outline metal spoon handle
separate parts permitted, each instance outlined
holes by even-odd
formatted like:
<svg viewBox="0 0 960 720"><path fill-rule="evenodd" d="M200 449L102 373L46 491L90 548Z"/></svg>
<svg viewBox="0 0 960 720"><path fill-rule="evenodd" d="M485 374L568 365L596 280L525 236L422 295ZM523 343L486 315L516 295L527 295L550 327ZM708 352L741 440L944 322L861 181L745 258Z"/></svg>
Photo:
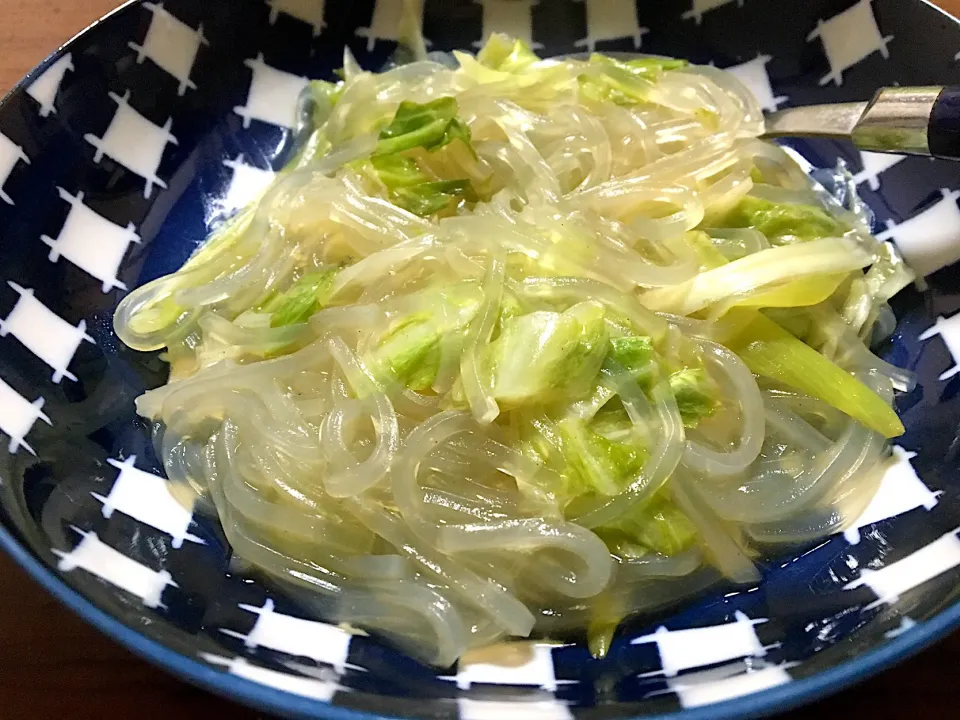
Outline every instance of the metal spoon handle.
<svg viewBox="0 0 960 720"><path fill-rule="evenodd" d="M927 86L923 87L882 87L870 102L798 107L774 113L768 117L766 137L805 136L851 139L858 148L866 151L927 155L960 160L960 86Z"/></svg>

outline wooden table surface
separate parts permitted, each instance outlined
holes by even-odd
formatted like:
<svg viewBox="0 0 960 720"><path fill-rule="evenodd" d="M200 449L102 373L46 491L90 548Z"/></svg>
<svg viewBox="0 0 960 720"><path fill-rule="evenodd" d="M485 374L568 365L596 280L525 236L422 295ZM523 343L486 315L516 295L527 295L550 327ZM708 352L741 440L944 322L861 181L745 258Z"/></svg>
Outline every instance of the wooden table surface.
<svg viewBox="0 0 960 720"><path fill-rule="evenodd" d="M0 718L40 720L51 718L74 720L110 718L146 720L190 720L213 717L246 720L265 717L186 685L136 657L71 614L30 579L8 556L0 554ZM952 684L960 667L960 632L912 659L850 690L784 716L787 720L805 720L826 716L879 719L913 716L931 720L957 718L957 695ZM0 0L0 95L57 46L116 5L116 0ZM940 0L939 5L960 16L960 0Z"/></svg>

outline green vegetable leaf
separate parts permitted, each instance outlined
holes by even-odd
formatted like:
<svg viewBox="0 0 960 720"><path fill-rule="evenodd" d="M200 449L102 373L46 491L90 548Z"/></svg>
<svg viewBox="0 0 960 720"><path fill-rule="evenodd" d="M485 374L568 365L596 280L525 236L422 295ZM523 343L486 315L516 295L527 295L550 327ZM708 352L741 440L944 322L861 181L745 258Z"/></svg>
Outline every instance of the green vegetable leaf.
<svg viewBox="0 0 960 720"><path fill-rule="evenodd" d="M459 139L464 143L471 153L475 155L472 145L472 138L470 130L466 123L458 118L454 118L447 127L444 135L440 144L435 147L430 149L434 150L447 144Z"/></svg>
<svg viewBox="0 0 960 720"><path fill-rule="evenodd" d="M407 187L397 187L391 194L392 201L397 205L421 217L429 216L456 205L463 200L472 200L476 198L469 180L451 180L447 181L426 182Z"/></svg>
<svg viewBox="0 0 960 720"><path fill-rule="evenodd" d="M590 58L590 62L619 68L636 75L656 80L665 72L686 68L689 64L687 60L665 57L649 56L623 61L598 53L593 53Z"/></svg>
<svg viewBox="0 0 960 720"><path fill-rule="evenodd" d="M542 311L516 316L505 322L500 336L486 348L482 361L492 376L493 396L508 407L560 398L564 392L579 386L585 387L596 377L607 351L608 341L603 306L593 301L587 301L573 306L563 313Z"/></svg>
<svg viewBox="0 0 960 720"><path fill-rule="evenodd" d="M618 408L600 411L594 419L586 421L571 416L557 420L542 413L537 415L523 415L518 430L519 445L524 454L542 464L552 468L563 482L551 490L562 504L585 494L610 496L621 492L647 460L648 452L622 406Z"/></svg>
<svg viewBox="0 0 960 720"><path fill-rule="evenodd" d="M670 501L660 496L655 496L651 501L634 508L614 521L597 528L597 533L605 542L613 553L623 557L643 556L642 550L638 551L637 545L663 555L670 556L675 555L689 548L695 541L697 534L696 528L688 517Z"/></svg>
<svg viewBox="0 0 960 720"><path fill-rule="evenodd" d="M559 376L567 389L586 389L589 383L594 380L601 367L609 346L609 338L605 320L605 307L596 301L585 301L572 306L564 313L577 321L579 328L578 340L572 351L567 354L557 369Z"/></svg>
<svg viewBox="0 0 960 720"><path fill-rule="evenodd" d="M519 413L519 419L518 436L522 450L528 456L540 463L551 464L560 470L565 462L562 457L562 439L558 428L553 420L542 414L530 416L525 413Z"/></svg>
<svg viewBox="0 0 960 720"><path fill-rule="evenodd" d="M754 228L765 235L772 245L780 245L826 237L841 237L850 229L831 215L825 209L809 204L776 203L763 199L750 196L745 196L718 225L723 227Z"/></svg>
<svg viewBox="0 0 960 720"><path fill-rule="evenodd" d="M610 440L622 441L635 440L635 429L629 416L621 402L615 400L607 403L599 410L590 422L591 429L596 433Z"/></svg>
<svg viewBox="0 0 960 720"><path fill-rule="evenodd" d="M406 101L401 102L391 123L381 131L375 150L374 155L387 155L421 147L434 151L458 138L471 147L471 138L469 128L457 117L458 105L454 97L443 97L425 104L420 104Z"/></svg>
<svg viewBox="0 0 960 720"><path fill-rule="evenodd" d="M540 59L524 41L511 38L503 33L493 33L477 55L477 61L486 67L504 72L515 72L525 69Z"/></svg>
<svg viewBox="0 0 960 720"><path fill-rule="evenodd" d="M622 71L613 68L590 74L581 74L577 79L580 94L582 98L596 103L611 102L620 106L631 106L647 102L649 97L650 82L641 78L633 79L628 76L624 79Z"/></svg>
<svg viewBox="0 0 960 720"><path fill-rule="evenodd" d="M493 394L498 401L514 406L544 399L548 396L555 395L560 377L557 371L561 363L577 343L580 331L579 323L573 318L557 312L539 311L514 317L506 322L500 335L485 351L484 364L490 367L493 377Z"/></svg>
<svg viewBox="0 0 960 720"><path fill-rule="evenodd" d="M625 442L613 440L596 432L594 428L576 419L563 419L557 425L562 443L563 455L571 470L576 476L580 492L594 492L611 497L622 491L624 486L642 466L647 457L647 453L630 431L631 426L627 417L625 429L629 439Z"/></svg>
<svg viewBox="0 0 960 720"><path fill-rule="evenodd" d="M414 159L401 155L373 156L370 161L379 178L390 192L390 198L393 203L423 218L455 206L462 200L475 202L477 197L469 180L430 181Z"/></svg>
<svg viewBox="0 0 960 720"><path fill-rule="evenodd" d="M421 171L416 161L411 158L401 155L384 155L380 156L373 156L370 160L371 164L376 171L381 181L389 190L412 187L429 182L429 178Z"/></svg>
<svg viewBox="0 0 960 720"><path fill-rule="evenodd" d="M390 192L390 200L399 206L424 218L453 207L462 200L477 201L477 195L470 181L466 179L431 180L414 158L398 154L418 147L433 152L458 139L473 154L470 131L467 125L457 117L457 101L452 97L445 97L425 104L402 102L390 124L382 130L375 150L370 161L379 178Z"/></svg>
<svg viewBox="0 0 960 720"><path fill-rule="evenodd" d="M849 373L757 311L745 310L732 310L727 320L735 328L733 336L723 344L738 355L755 374L777 380L830 404L866 426L889 438L901 435L905 430L895 411L879 396Z"/></svg>
<svg viewBox="0 0 960 720"><path fill-rule="evenodd" d="M616 372L622 368L630 373L642 387L646 388L655 376L658 370L657 358L652 339L646 336L627 336L610 339L610 347L605 364L612 372Z"/></svg>
<svg viewBox="0 0 960 720"><path fill-rule="evenodd" d="M668 381L677 402L680 414L686 427L695 428L703 418L711 416L719 407L719 389L700 363L698 356L690 354L686 358L671 365L679 368L669 376ZM604 370L613 375L626 371L635 378L642 390L648 391L660 371L662 360L655 351L652 339L644 336L626 336L610 339L610 349L604 362ZM615 392L601 383L594 392L599 402L605 402Z"/></svg>
<svg viewBox="0 0 960 720"><path fill-rule="evenodd" d="M329 268L306 274L285 292L275 296L264 305L262 311L271 314L271 327L279 327L306 322L328 299L338 268Z"/></svg>
<svg viewBox="0 0 960 720"><path fill-rule="evenodd" d="M379 341L378 345L364 358L365 364L382 386L399 383L419 392L427 391L435 380L440 364L444 339L450 333L463 333L478 311L482 298L478 287L472 283L461 283L422 293L422 306L427 309L414 312L399 319Z"/></svg>
<svg viewBox="0 0 960 720"><path fill-rule="evenodd" d="M577 77L581 95L586 99L596 102L611 102L624 107L649 102L655 82L664 72L684 67L687 62L668 58L641 58L624 62L599 54L592 54L587 71Z"/></svg>
<svg viewBox="0 0 960 720"><path fill-rule="evenodd" d="M391 329L390 333L383 338L373 355L371 366L376 376L396 381L416 391L421 392L429 388L436 377L440 362L440 343L443 335L432 313L416 313L407 317Z"/></svg>
<svg viewBox="0 0 960 720"><path fill-rule="evenodd" d="M668 381L677 402L681 417L686 427L695 428L703 418L711 416L721 406L717 398L718 388L705 369L688 367L671 374Z"/></svg>
<svg viewBox="0 0 960 720"><path fill-rule="evenodd" d="M588 397L573 404L570 409L576 415L590 413L591 409L604 413L608 402L616 395L616 381L611 382L611 378L619 378L625 373L632 377L644 391L648 391L659 372L658 359L650 337L624 336L611 339L608 351L602 365L603 373L593 380L593 388Z"/></svg>

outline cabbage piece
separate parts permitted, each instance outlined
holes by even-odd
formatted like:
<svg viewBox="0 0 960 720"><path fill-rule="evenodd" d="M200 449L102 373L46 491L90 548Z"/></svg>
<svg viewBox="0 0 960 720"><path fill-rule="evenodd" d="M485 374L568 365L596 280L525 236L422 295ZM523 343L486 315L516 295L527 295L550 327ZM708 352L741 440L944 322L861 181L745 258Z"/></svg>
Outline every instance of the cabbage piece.
<svg viewBox="0 0 960 720"><path fill-rule="evenodd" d="M549 468L554 472L549 476L559 482L555 486L546 488L562 507L565 503L584 493L586 489L583 477L568 463L565 450L565 439L555 419L542 412L538 414L517 413L519 423L517 428L518 448L522 454L542 466Z"/></svg>
<svg viewBox="0 0 960 720"><path fill-rule="evenodd" d="M695 428L701 420L714 414L721 404L717 398L720 392L718 387L703 367L689 367L677 371L671 374L668 380L671 389L675 397L682 420L686 428Z"/></svg>
<svg viewBox="0 0 960 720"><path fill-rule="evenodd" d="M479 63L489 68L503 72L518 72L528 67L540 59L531 49L527 43L521 40L512 38L502 33L493 33L475 57Z"/></svg>
<svg viewBox="0 0 960 720"><path fill-rule="evenodd" d="M631 106L649 102L654 85L652 81L642 76L633 74L627 70L613 65L599 65L590 72L583 73L577 77L579 91L581 98L595 103L610 102L622 106Z"/></svg>
<svg viewBox="0 0 960 720"><path fill-rule="evenodd" d="M418 392L427 391L435 381L440 364L444 338L451 333L464 332L478 311L482 298L478 287L471 283L461 283L444 288L426 291L421 299L424 309L413 312L396 321L379 341L376 347L363 360L381 386L398 383Z"/></svg>
<svg viewBox="0 0 960 720"><path fill-rule="evenodd" d="M544 414L532 415L519 412L515 416L517 420L517 435L519 442L518 447L522 454L542 465L548 465L562 472L565 461L562 458L562 439L555 422Z"/></svg>
<svg viewBox="0 0 960 720"><path fill-rule="evenodd" d="M737 228L753 228L764 234L772 244L780 245L826 237L840 237L851 229L841 222L824 209L813 205L797 203L779 203L746 195L719 224L719 226Z"/></svg>
<svg viewBox="0 0 960 720"><path fill-rule="evenodd" d="M525 109L540 113L548 113L561 101L566 102L570 101L575 84L575 66L571 63L561 63L549 61L524 65L522 61L514 64L510 69L494 69L479 62L471 54L456 51L452 54L460 64L459 72L465 78L480 85L492 85L496 97L513 102Z"/></svg>
<svg viewBox="0 0 960 720"><path fill-rule="evenodd" d="M746 310L731 311L730 322L738 327L724 344L739 356L755 374L777 380L830 404L871 429L889 438L901 435L905 430L895 411L883 399L854 377L759 312Z"/></svg>
<svg viewBox="0 0 960 720"><path fill-rule="evenodd" d="M493 167L479 157L472 146L458 138L437 150L414 149L407 154L417 162L420 168L432 180L469 179L477 195L489 199L495 191L503 187L502 179L498 179Z"/></svg>
<svg viewBox="0 0 960 720"><path fill-rule="evenodd" d="M617 400L606 404L596 413L590 424L591 429L596 433L610 440L622 441L636 438L636 430L624 406Z"/></svg>
<svg viewBox="0 0 960 720"><path fill-rule="evenodd" d="M465 179L437 181L432 181L413 158L400 155L372 156L370 163L380 180L388 190L391 202L421 217L426 217L455 206L463 200L476 201L477 197L469 180Z"/></svg>
<svg viewBox="0 0 960 720"><path fill-rule="evenodd" d="M550 489L563 503L585 494L617 495L636 474L647 460L648 450L621 406L612 410L604 410L589 422L570 416L557 420L544 414L524 418L518 432L521 451L539 464L548 466L555 471L554 477L562 478L562 485Z"/></svg>
<svg viewBox="0 0 960 720"><path fill-rule="evenodd" d="M626 442L611 439L597 432L591 425L572 418L563 419L557 425L562 445L563 455L568 467L567 478L573 480L571 484L582 492L595 492L609 497L618 494L641 467L646 459L647 453L637 438L632 437L630 420L623 415L627 423L621 427L631 436ZM606 417L604 429L610 432L610 419ZM568 487L568 492L574 488Z"/></svg>
<svg viewBox="0 0 960 720"><path fill-rule="evenodd" d="M609 351L603 367L614 373L625 369L644 389L648 389L659 371L657 358L652 339L647 336L627 336L611 339Z"/></svg>
<svg viewBox="0 0 960 720"><path fill-rule="evenodd" d="M696 527L683 511L667 499L658 495L647 503L642 503L617 519L599 527L595 531L615 555L628 558L642 556L650 551L666 556L676 555L692 546L697 538Z"/></svg>
<svg viewBox="0 0 960 720"><path fill-rule="evenodd" d="M393 203L421 217L425 217L453 208L463 200L476 201L477 195L469 179L459 178L435 180L428 175L414 158L399 154L421 148L431 153L459 140L470 156L475 157L469 128L456 115L458 108L456 98L446 97L424 104L405 102L401 103L392 122L382 130L370 162L380 180L388 190Z"/></svg>
<svg viewBox="0 0 960 720"><path fill-rule="evenodd" d="M375 352L369 365L373 370L375 377L384 385L394 381L420 392L430 388L435 378L440 365L442 333L433 314L425 312L411 314L393 327L381 341Z"/></svg>
<svg viewBox="0 0 960 720"><path fill-rule="evenodd" d="M577 77L581 97L594 102L610 102L623 106L632 106L650 101L655 82L665 72L686 66L686 61L669 58L639 58L625 62L595 53L591 55L587 71Z"/></svg>
<svg viewBox="0 0 960 720"><path fill-rule="evenodd" d="M719 400L720 390L701 364L696 356L685 359L693 364L683 364L669 376L668 382L677 402L680 413L686 427L695 428L703 418L711 416L720 406ZM638 383L644 391L649 391L663 364L656 352L651 338L643 336L628 336L612 339L604 368L610 376L627 371ZM605 382L595 392L602 401L614 394Z"/></svg>
<svg viewBox="0 0 960 720"><path fill-rule="evenodd" d="M914 271L908 266L896 247L890 242L880 243L877 253L877 258L866 274L864 279L869 293L878 301L887 301L915 280L916 276Z"/></svg>
<svg viewBox="0 0 960 720"><path fill-rule="evenodd" d="M608 339L603 306L595 301L584 301L563 312L538 311L510 318L504 325L501 335L485 349L482 361L490 373L494 398L508 407L560 399L566 394L578 388L586 388L599 371L607 351Z"/></svg>
<svg viewBox="0 0 960 720"><path fill-rule="evenodd" d="M423 104L406 101L401 102L391 123L380 132L379 138L373 156L393 154L420 147L430 150L438 149L456 139L461 139L470 147L471 137L469 127L457 117L458 103L454 97L443 97L436 100Z"/></svg>
<svg viewBox="0 0 960 720"><path fill-rule="evenodd" d="M318 309L322 308L329 299L333 283L340 268L331 267L304 275L287 290L275 296L264 304L261 311L271 315L270 326L274 328L306 322Z"/></svg>
<svg viewBox="0 0 960 720"><path fill-rule="evenodd" d="M655 81L665 72L681 69L690 65L686 60L666 57L649 56L637 58L625 61L616 59L599 53L592 53L590 59L591 63L614 67L625 71L637 76L644 77Z"/></svg>
<svg viewBox="0 0 960 720"><path fill-rule="evenodd" d="M426 217L454 207L462 201L474 201L476 197L469 180L464 179L423 183L409 187L400 187L391 192L391 199L393 203L421 217Z"/></svg>
<svg viewBox="0 0 960 720"><path fill-rule="evenodd" d="M430 178L421 170L418 164L414 159L401 155L384 155L380 156L374 156L369 160L380 180L390 191L399 188L406 188L429 182Z"/></svg>

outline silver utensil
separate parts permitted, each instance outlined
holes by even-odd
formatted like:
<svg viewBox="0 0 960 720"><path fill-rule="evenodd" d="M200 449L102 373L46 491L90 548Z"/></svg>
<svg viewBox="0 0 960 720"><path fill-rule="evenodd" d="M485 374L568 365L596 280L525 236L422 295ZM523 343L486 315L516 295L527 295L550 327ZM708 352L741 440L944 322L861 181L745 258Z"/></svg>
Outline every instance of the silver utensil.
<svg viewBox="0 0 960 720"><path fill-rule="evenodd" d="M789 108L769 114L766 119L766 137L814 137L851 140L859 149L876 152L926 155L960 160L960 87L923 86L919 87L885 87L878 90L869 102L840 103Z"/></svg>

